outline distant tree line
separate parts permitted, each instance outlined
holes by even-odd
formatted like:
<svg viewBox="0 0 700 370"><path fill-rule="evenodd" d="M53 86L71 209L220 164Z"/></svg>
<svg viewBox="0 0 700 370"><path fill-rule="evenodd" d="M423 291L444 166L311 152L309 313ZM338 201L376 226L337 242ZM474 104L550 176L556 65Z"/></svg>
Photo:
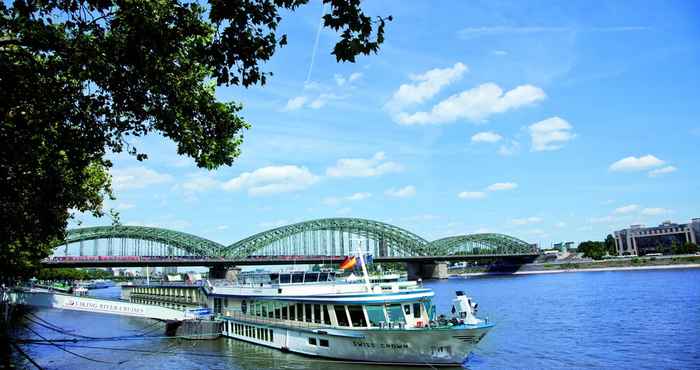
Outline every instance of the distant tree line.
<svg viewBox="0 0 700 370"><path fill-rule="evenodd" d="M613 236L609 234L604 241L587 241L580 243L577 249L578 252L583 253L583 256L597 260L601 260L604 256L609 255L617 255L617 249L615 245L615 241Z"/></svg>
<svg viewBox="0 0 700 370"><path fill-rule="evenodd" d="M587 241L580 243L577 249L578 252L583 253L583 256L596 260L600 260L607 256L613 256L618 255L614 237L609 234L604 241ZM698 252L698 246L693 243L687 242L683 244L679 244L674 242L671 247L671 252L674 254L692 254ZM659 245L659 250L663 250L662 245Z"/></svg>
<svg viewBox="0 0 700 370"><path fill-rule="evenodd" d="M49 269L43 269L37 274L36 278L40 280L48 281L77 280L108 279L113 278L113 274L108 271L102 270L89 270L74 268L53 268Z"/></svg>

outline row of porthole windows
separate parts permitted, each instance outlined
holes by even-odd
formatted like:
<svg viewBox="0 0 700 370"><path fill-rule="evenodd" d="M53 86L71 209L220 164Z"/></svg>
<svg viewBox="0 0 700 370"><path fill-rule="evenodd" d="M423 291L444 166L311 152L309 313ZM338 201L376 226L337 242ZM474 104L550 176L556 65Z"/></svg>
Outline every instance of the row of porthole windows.
<svg viewBox="0 0 700 370"><path fill-rule="evenodd" d="M158 306L175 309L178 310L183 310L187 308L188 306L170 303L159 301L155 301L143 299L139 299L133 298L130 301L133 303L143 304L150 305Z"/></svg>
<svg viewBox="0 0 700 370"><path fill-rule="evenodd" d="M266 341L270 342L274 342L274 333L273 329L263 328L242 324L227 322L227 326L228 332L237 335Z"/></svg>

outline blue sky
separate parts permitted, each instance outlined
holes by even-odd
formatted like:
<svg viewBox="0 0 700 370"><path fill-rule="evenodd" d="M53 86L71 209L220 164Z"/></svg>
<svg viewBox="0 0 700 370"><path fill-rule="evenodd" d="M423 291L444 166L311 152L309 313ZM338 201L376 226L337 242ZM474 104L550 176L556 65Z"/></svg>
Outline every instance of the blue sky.
<svg viewBox="0 0 700 370"><path fill-rule="evenodd" d="M151 157L145 163L117 154L113 174L117 200L108 204L120 211L122 223L174 228L227 244L275 226L321 217L360 217L388 222L409 229L428 239L478 232L502 232L546 246L553 242L601 239L611 231L634 223L655 224L667 219L681 222L700 215L697 198L700 188L700 70L700 3L692 1L537 1L440 1L366 1L363 5L370 14L394 16L387 26L386 41L378 55L359 58L356 64L338 64L330 53L337 36L333 31L322 29L315 46L322 6L314 1L282 21L290 41L265 67L275 74L264 88L219 88L217 97L244 103L243 115L250 123L240 159L232 166L209 172L197 169L191 160L177 156L174 143L154 135L134 143ZM104 225L110 222L79 215L82 225Z"/></svg>

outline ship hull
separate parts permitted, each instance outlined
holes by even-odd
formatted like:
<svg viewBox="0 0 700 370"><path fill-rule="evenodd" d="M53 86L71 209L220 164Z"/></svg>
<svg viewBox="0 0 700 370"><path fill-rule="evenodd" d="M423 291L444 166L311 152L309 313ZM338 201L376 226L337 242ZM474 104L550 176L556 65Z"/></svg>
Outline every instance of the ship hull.
<svg viewBox="0 0 700 370"><path fill-rule="evenodd" d="M363 330L341 329L310 329L269 326L239 321L228 320L224 327L224 336L282 350L306 355L347 361L366 362L397 365L416 365L451 366L460 365L471 352L475 346L491 328L491 324L430 329L411 329L393 330L389 329Z"/></svg>

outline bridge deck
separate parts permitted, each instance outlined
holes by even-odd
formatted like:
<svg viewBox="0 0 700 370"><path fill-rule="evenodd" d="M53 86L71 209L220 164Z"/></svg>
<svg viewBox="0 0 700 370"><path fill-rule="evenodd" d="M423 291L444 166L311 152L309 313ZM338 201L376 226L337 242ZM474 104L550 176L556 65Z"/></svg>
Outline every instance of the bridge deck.
<svg viewBox="0 0 700 370"><path fill-rule="evenodd" d="M108 260L44 260L41 264L45 267L110 267L177 266L201 266L205 267L228 266L269 265L275 265L339 263L345 258L340 256L255 256L250 258L183 258L171 257L159 259L152 258L144 259L121 259L114 257ZM374 258L374 262L424 262L447 261L473 261L496 260L511 262L528 262L533 260L540 254L536 253L524 253L522 254L490 254L468 255L426 256L400 256L378 257Z"/></svg>

